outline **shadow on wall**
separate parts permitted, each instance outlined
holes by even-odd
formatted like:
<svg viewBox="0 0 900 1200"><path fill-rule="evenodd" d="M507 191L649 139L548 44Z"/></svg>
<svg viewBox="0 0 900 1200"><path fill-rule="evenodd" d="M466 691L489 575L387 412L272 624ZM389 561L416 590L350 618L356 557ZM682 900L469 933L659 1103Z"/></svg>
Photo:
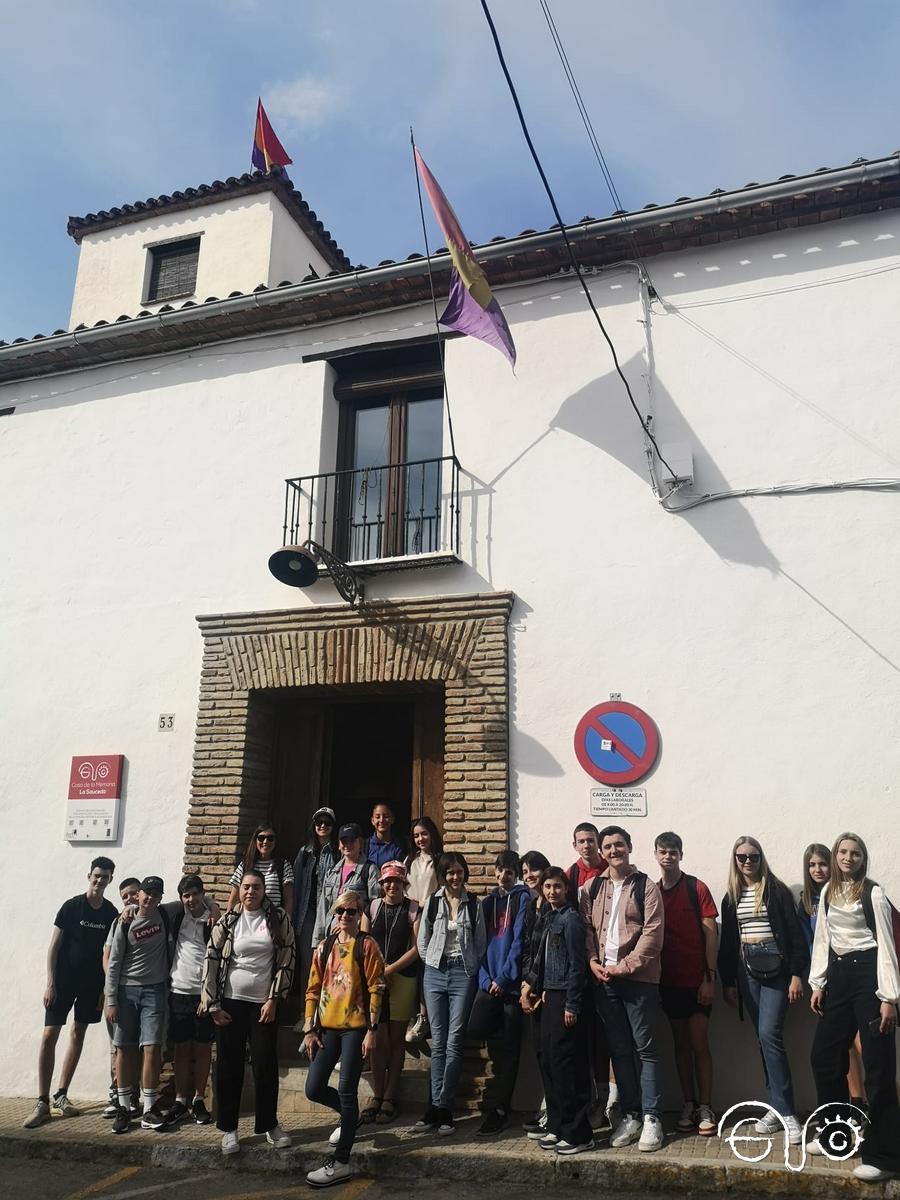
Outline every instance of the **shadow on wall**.
<svg viewBox="0 0 900 1200"><path fill-rule="evenodd" d="M649 485L649 470L639 424L630 411L621 380L611 372L592 381L568 397L551 420L550 427L576 436L590 443L632 471ZM778 560L767 546L750 514L741 502L733 501L723 505L693 510L675 518L661 512L660 518L685 520L719 557L727 561L765 569L775 575L780 569ZM697 478L701 480L704 493L727 490L729 484L695 430L689 424L668 392L654 378L654 402L659 424L666 429L666 441L686 441L692 447ZM641 378L643 364L637 356L622 367L630 381Z"/></svg>

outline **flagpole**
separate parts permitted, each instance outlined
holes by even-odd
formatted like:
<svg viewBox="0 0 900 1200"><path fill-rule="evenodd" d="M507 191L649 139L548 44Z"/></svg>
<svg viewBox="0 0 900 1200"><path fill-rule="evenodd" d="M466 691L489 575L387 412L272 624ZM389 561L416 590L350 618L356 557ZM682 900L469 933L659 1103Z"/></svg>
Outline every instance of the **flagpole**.
<svg viewBox="0 0 900 1200"><path fill-rule="evenodd" d="M410 139L417 190L418 202L425 250L428 275L433 311L436 337L438 348L446 407L451 453L456 460L455 440L445 368L445 360L444 341L441 335L435 290L423 203L420 177L415 152L416 148L412 126L410 126Z"/></svg>

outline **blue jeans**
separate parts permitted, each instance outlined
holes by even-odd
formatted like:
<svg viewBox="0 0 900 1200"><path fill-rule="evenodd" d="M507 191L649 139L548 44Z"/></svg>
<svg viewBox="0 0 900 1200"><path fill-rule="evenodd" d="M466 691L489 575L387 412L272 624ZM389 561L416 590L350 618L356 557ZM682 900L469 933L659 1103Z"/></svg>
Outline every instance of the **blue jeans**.
<svg viewBox="0 0 900 1200"><path fill-rule="evenodd" d="M426 965L424 971L424 996L431 1029L431 1087L432 1105L453 1111L462 1065L462 1045L477 984L477 975L468 976L460 959L439 968Z"/></svg>
<svg viewBox="0 0 900 1200"><path fill-rule="evenodd" d="M756 1032L762 1056L770 1105L783 1116L795 1115L795 1106L791 1074L784 1041L783 1031L788 1002L788 980L786 972L769 981L756 980L743 968L743 963L739 961L738 982L744 1005ZM778 954L778 945L773 941L744 945L743 950L751 961L755 954Z"/></svg>
<svg viewBox="0 0 900 1200"><path fill-rule="evenodd" d="M659 1059L655 1041L658 1007L658 985L620 977L596 986L596 1007L604 1024L619 1093L619 1102L623 1113L639 1118L641 1114L660 1116L661 1107Z"/></svg>
<svg viewBox="0 0 900 1200"><path fill-rule="evenodd" d="M120 985L117 994L118 1019L113 1034L114 1047L162 1045L165 1041L168 984L164 982L150 985Z"/></svg>

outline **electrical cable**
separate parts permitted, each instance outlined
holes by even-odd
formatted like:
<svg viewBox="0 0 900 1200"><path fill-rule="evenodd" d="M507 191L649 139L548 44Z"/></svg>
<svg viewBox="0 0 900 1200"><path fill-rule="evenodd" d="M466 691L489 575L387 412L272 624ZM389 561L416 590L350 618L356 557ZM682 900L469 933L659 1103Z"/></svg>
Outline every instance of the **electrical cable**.
<svg viewBox="0 0 900 1200"><path fill-rule="evenodd" d="M539 0L540 5L575 102L594 154L604 179L616 212L629 239L637 259L641 261L641 253L633 230L629 224L625 215L624 208L595 131L582 95L547 0Z"/></svg>
<svg viewBox="0 0 900 1200"><path fill-rule="evenodd" d="M666 512L675 513L684 512L702 505L728 499L750 497L791 495L850 490L881 491L900 491L900 478L865 478L856 480L819 482L804 484L792 484L774 485L767 487L753 487L706 494L689 500L680 505L671 505L666 502L680 489L681 484L675 486L667 495L660 498L660 503Z"/></svg>
<svg viewBox="0 0 900 1200"><path fill-rule="evenodd" d="M415 155L416 147L412 126L410 126L410 136L420 215L426 258L428 277L434 318L435 332L440 362L447 416L451 453L455 460L456 455L454 434L445 368L445 351L444 340L441 334L431 260L418 166Z"/></svg>
<svg viewBox="0 0 900 1200"><path fill-rule="evenodd" d="M557 203L543 167L532 140L516 89L507 66L497 31L486 0L479 0L488 24L497 56L515 108L524 137L548 198L569 258L597 324L609 348L615 369L623 384L629 401L645 435L652 445L659 460L666 468L674 479L677 475L663 456L647 421L636 404L631 388L619 362L615 346L601 318L577 260Z"/></svg>

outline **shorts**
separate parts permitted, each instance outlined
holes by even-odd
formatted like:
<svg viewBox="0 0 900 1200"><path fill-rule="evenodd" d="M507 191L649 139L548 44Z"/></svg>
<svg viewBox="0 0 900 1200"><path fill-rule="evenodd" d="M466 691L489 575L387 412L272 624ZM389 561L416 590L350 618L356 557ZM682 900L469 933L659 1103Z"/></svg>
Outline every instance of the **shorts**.
<svg viewBox="0 0 900 1200"><path fill-rule="evenodd" d="M685 1020L697 1014L701 1014L709 1018L713 1006L700 1004L697 997L698 987L682 987L660 984L659 989L660 1007L670 1020Z"/></svg>
<svg viewBox="0 0 900 1200"><path fill-rule="evenodd" d="M162 982L154 985L120 985L117 996L118 1018L114 1031L113 1044L117 1048L135 1046L162 1045L165 1041L167 983Z"/></svg>
<svg viewBox="0 0 900 1200"><path fill-rule="evenodd" d="M200 999L199 994L183 994L172 992L169 997L169 1035L174 1045L189 1043L210 1044L215 1040L215 1026L212 1018L209 1014L198 1015L197 1010Z"/></svg>
<svg viewBox="0 0 900 1200"><path fill-rule="evenodd" d="M416 975L410 977L396 973L387 977L382 1010L382 1021L400 1021L407 1023L418 1009L418 979Z"/></svg>
<svg viewBox="0 0 900 1200"><path fill-rule="evenodd" d="M65 1026L70 1010L74 1007L74 1023L86 1025L98 1023L103 1015L103 980L101 975L91 980L62 978L54 981L56 996L53 1004L45 1009L44 1027Z"/></svg>

